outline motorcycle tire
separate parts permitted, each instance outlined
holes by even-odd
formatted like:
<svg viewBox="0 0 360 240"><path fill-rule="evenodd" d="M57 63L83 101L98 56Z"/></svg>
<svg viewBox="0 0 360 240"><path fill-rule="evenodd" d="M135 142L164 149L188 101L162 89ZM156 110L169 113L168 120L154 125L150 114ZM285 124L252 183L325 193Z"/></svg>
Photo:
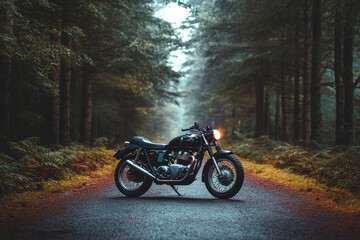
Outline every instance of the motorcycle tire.
<svg viewBox="0 0 360 240"><path fill-rule="evenodd" d="M210 194L220 199L227 199L232 197L236 195L240 190L243 184L244 180L244 171L241 163L239 159L232 155L225 154L216 157L216 160L221 171L226 171L228 178L220 180L217 173L216 169L213 163L205 165L204 171L205 175L205 179L204 179L206 187ZM212 161L210 158L208 161Z"/></svg>
<svg viewBox="0 0 360 240"><path fill-rule="evenodd" d="M142 176L125 163L126 160L130 159L134 159L134 156L130 156L122 159L118 164L115 171L115 181L116 185L120 192L129 197L137 197L142 195L147 192L150 188L151 186L153 181L146 177ZM140 184L139 186L132 189L131 188L126 186L127 183L130 187L131 184ZM130 175L128 173L130 171L132 171ZM124 173L124 172L126 168L126 173Z"/></svg>

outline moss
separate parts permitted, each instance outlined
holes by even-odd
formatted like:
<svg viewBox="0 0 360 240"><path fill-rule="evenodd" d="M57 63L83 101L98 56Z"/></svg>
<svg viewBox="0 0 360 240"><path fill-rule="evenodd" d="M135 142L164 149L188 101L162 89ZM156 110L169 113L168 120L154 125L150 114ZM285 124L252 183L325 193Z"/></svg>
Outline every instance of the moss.
<svg viewBox="0 0 360 240"><path fill-rule="evenodd" d="M314 178L320 183L330 187L336 187L345 189L357 195L360 195L360 161L357 160L360 155L360 146L336 146L316 151L305 149L301 146L294 146L283 142L271 140L265 137L261 137L254 139L245 138L242 142L235 144L233 143L230 149L233 149L236 154L251 161L256 163L269 164L277 168L286 169L290 172ZM252 151L244 151L244 146Z"/></svg>
<svg viewBox="0 0 360 240"><path fill-rule="evenodd" d="M116 160L112 157L114 151L106 149L104 146L92 148L75 143L68 147L61 147L57 149L52 149L38 144L38 138L31 138L16 142L10 142L5 152L0 154L0 195L16 192L33 191L44 189L44 182L60 181L65 180L77 175L88 175L92 172L100 169L107 165L112 165ZM99 142L107 142L104 138Z"/></svg>
<svg viewBox="0 0 360 240"><path fill-rule="evenodd" d="M332 206L343 210L349 212L360 213L360 197L352 192L340 188L332 187L327 186L326 184L320 183L318 179L315 179L308 175L303 175L295 174L289 169L279 169L270 164L260 164L244 159L240 159L245 169L263 177L268 178L302 191L307 192L317 192L325 194L329 201L328 204Z"/></svg>

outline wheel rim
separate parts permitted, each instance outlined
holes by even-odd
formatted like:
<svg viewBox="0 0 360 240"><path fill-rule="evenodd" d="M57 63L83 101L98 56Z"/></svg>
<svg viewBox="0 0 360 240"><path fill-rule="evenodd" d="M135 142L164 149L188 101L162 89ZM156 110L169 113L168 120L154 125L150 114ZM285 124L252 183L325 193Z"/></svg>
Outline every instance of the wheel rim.
<svg viewBox="0 0 360 240"><path fill-rule="evenodd" d="M125 190L130 191L135 191L139 189L142 186L144 182L142 181L133 181L134 177L130 177L134 174L136 174L134 170L130 168L127 164L124 163L120 168L118 174L118 179L120 184Z"/></svg>
<svg viewBox="0 0 360 240"><path fill-rule="evenodd" d="M220 179L216 169L214 165L212 164L209 171L208 176L209 183L211 188L215 191L219 193L224 193L230 190L234 185L236 181L237 177L236 169L234 164L230 161L226 159L222 159L218 161L218 165L220 169L220 171L226 173L226 178L228 179Z"/></svg>

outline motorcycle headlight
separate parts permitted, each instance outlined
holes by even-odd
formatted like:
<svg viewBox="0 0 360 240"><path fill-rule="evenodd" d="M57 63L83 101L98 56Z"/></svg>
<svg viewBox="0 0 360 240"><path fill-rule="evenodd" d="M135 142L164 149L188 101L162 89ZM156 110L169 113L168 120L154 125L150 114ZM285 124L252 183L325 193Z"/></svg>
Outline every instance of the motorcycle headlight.
<svg viewBox="0 0 360 240"><path fill-rule="evenodd" d="M215 130L212 131L212 133L214 140L218 141L219 139L220 141L221 135L220 131L219 131L215 129Z"/></svg>

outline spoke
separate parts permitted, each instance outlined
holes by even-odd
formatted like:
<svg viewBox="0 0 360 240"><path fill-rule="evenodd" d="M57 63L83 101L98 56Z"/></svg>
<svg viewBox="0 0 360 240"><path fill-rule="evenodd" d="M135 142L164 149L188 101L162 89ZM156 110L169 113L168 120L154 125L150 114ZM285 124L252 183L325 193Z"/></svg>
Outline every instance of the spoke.
<svg viewBox="0 0 360 240"><path fill-rule="evenodd" d="M211 166L210 170L209 171L209 181L210 185L215 191L223 193L228 191L234 186L237 175L236 174L235 166L229 161L225 160L221 160L218 164L220 170L226 170L230 171L233 176L233 181L228 185L227 186L222 184L219 180L217 172L215 166Z"/></svg>
<svg viewBox="0 0 360 240"><path fill-rule="evenodd" d="M123 187L127 190L130 191L134 191L138 189L138 188L142 186L143 182L139 182L139 183L129 180L128 176L128 172L130 169L130 167L128 165L124 164L119 170L119 181L122 186Z"/></svg>

